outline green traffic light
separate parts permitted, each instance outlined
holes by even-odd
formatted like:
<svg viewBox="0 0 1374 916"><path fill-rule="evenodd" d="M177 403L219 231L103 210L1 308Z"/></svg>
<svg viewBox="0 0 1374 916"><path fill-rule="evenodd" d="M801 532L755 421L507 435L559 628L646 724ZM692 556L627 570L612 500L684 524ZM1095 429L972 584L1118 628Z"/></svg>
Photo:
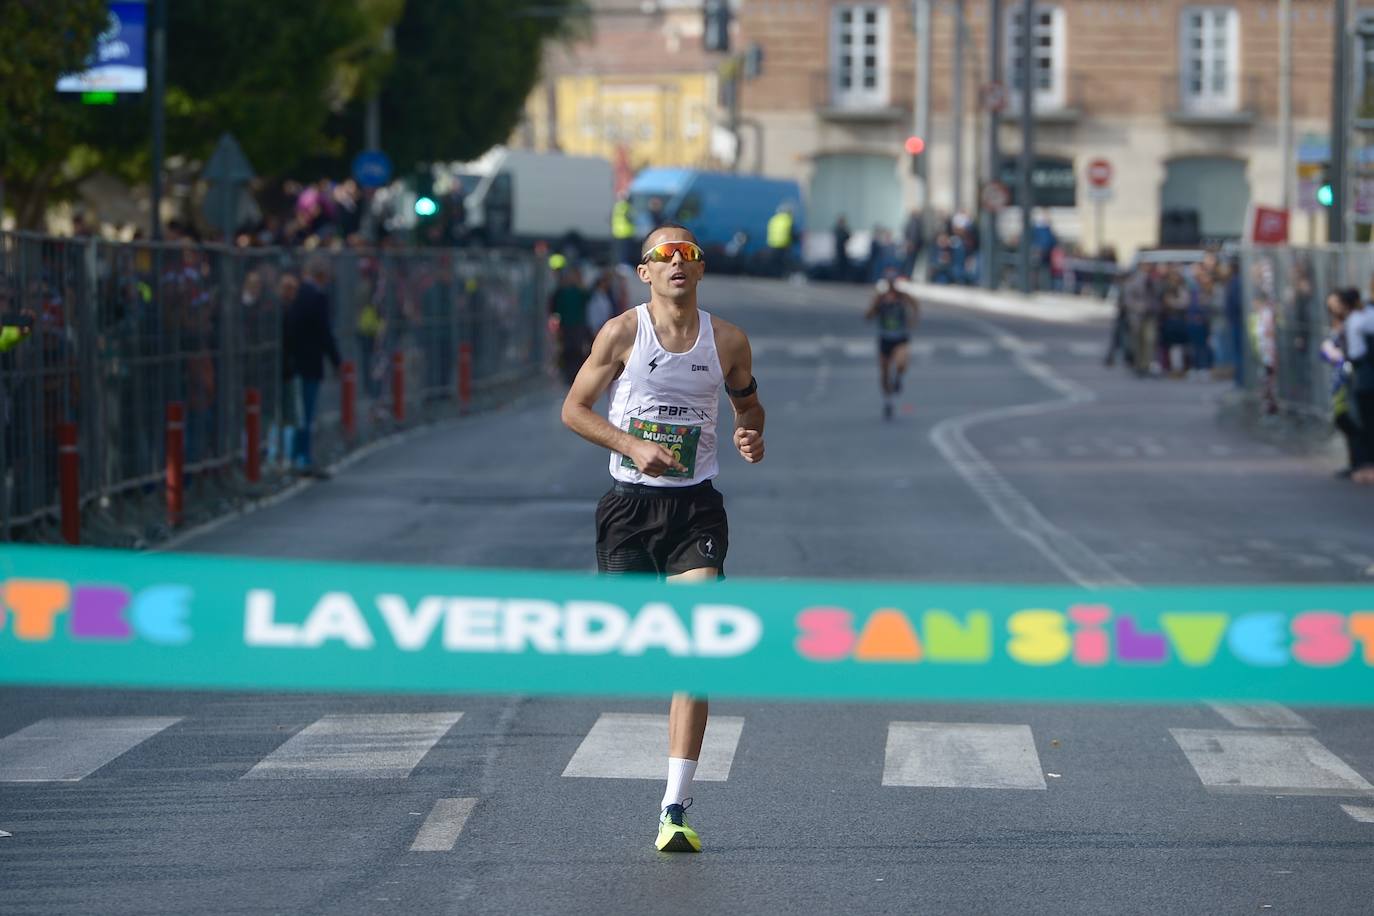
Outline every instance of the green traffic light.
<svg viewBox="0 0 1374 916"><path fill-rule="evenodd" d="M1329 184L1323 184L1318 189L1316 195L1317 202L1322 206L1327 207L1333 206L1334 198L1333 187Z"/></svg>
<svg viewBox="0 0 1374 916"><path fill-rule="evenodd" d="M416 201L414 205L414 210L417 216L424 217L433 216L438 210L438 206L435 200L426 196L421 196Z"/></svg>

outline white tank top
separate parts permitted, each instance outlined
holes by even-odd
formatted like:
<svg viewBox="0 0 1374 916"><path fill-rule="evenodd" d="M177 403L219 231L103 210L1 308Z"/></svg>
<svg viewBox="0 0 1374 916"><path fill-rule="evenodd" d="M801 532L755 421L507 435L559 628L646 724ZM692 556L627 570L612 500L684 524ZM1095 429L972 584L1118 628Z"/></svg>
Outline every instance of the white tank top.
<svg viewBox="0 0 1374 916"><path fill-rule="evenodd" d="M689 470L686 474L674 470L656 479L642 474L631 460L615 452L610 457L610 473L616 480L638 484L668 487L690 486L712 478L718 473L716 423L724 376L716 349L711 317L705 310L699 312L699 334L693 347L685 353L668 352L658 341L647 305L641 304L635 310L637 325L635 343L622 373L614 384L608 419L611 424L633 435L660 443L674 453Z"/></svg>

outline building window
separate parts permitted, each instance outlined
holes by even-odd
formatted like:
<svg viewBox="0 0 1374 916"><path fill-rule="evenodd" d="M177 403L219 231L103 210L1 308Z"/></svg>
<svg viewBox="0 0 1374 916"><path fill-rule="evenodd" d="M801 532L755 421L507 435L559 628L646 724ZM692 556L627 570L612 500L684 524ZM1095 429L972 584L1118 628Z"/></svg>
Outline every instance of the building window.
<svg viewBox="0 0 1374 916"><path fill-rule="evenodd" d="M1049 111L1065 108L1065 41L1063 9L1051 4L1038 4L1034 7L1030 41L1033 98L1036 111ZM1022 65L1026 32L1023 21L1023 9L1018 5L1007 13L1007 39L1005 44L1007 83L1010 89L1008 107L1019 112L1022 93Z"/></svg>
<svg viewBox="0 0 1374 916"><path fill-rule="evenodd" d="M832 12L831 49L831 98L833 106L848 108L882 107L889 103L888 75L889 57L889 12L886 5L856 4L835 7Z"/></svg>
<svg viewBox="0 0 1374 916"><path fill-rule="evenodd" d="M1238 13L1233 7L1190 7L1183 10L1180 34L1180 104L1185 111L1196 112L1235 111L1239 104L1238 84L1239 44Z"/></svg>

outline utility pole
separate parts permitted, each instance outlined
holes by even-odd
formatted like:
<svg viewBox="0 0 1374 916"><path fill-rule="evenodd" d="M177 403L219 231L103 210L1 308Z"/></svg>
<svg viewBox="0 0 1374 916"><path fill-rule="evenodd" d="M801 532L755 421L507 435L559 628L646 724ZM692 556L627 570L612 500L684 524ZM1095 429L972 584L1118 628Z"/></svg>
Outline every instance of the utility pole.
<svg viewBox="0 0 1374 916"><path fill-rule="evenodd" d="M980 239L983 287L991 289L998 287L1000 248L997 213L982 209ZM988 68L990 85L999 86L1003 83L1002 60L1002 0L988 0ZM1001 164L999 134L1000 126L999 104L987 104L987 152L984 165L984 183L1001 181Z"/></svg>
<svg viewBox="0 0 1374 916"><path fill-rule="evenodd" d="M1281 159L1281 209L1291 213L1294 169L1292 106L1292 50L1291 31L1292 19L1291 0L1279 0L1280 56L1280 82L1279 105Z"/></svg>
<svg viewBox="0 0 1374 916"><path fill-rule="evenodd" d="M1021 95L1021 111L1022 145L1019 162L1018 189L1022 227L1019 252L1020 284L1023 294L1032 292L1032 222L1033 196L1032 175L1034 151L1034 111L1033 60L1034 0L1023 0L1019 40Z"/></svg>
<svg viewBox="0 0 1374 916"><path fill-rule="evenodd" d="M154 0L153 8L151 109L152 113L152 152L150 205L150 237L154 242L162 240L162 227L160 215L163 182L165 105L166 17L166 0Z"/></svg>
<svg viewBox="0 0 1374 916"><path fill-rule="evenodd" d="M920 188L920 217L923 248L928 250L931 200L928 161L933 142L930 135L932 28L931 0L913 0L915 7L915 25L917 33L918 52L915 82L914 122L913 133L925 142L925 152L918 157L918 164Z"/></svg>
<svg viewBox="0 0 1374 916"><path fill-rule="evenodd" d="M955 0L954 8L955 20L955 33L952 102L951 106L953 127L952 140L952 153L953 157L952 170L953 202L952 211L957 212L963 208L963 115L964 111L963 94L964 59L966 33L965 24L965 7L964 0Z"/></svg>
<svg viewBox="0 0 1374 916"><path fill-rule="evenodd" d="M1336 0L1333 43L1332 104L1329 151L1332 204L1328 212L1328 241L1334 243L1345 242L1345 215L1347 207L1346 178L1347 152L1347 113L1348 97L1346 76L1349 70L1347 63L1348 40L1347 35L1347 0Z"/></svg>

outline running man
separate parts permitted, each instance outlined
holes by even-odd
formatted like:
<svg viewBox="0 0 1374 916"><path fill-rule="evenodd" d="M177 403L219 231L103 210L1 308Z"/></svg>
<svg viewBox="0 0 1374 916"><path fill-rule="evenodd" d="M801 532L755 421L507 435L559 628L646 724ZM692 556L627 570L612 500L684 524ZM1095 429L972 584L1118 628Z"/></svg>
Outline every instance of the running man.
<svg viewBox="0 0 1374 916"><path fill-rule="evenodd" d="M919 321L919 305L915 299L898 288L895 269L888 267L879 283L879 288L865 316L867 320L878 319L880 383L884 401L883 412L884 418L890 420L893 415L893 399L901 391L902 379L908 363L908 346L910 335Z"/></svg>
<svg viewBox="0 0 1374 916"><path fill-rule="evenodd" d="M716 430L720 388L724 385L734 412L733 444L747 463L757 463L764 457L764 410L757 396L749 341L741 329L698 308L696 291L705 269L703 254L689 229L666 223L647 236L637 273L650 288L649 301L608 321L596 337L590 355L573 382L562 409L563 422L583 438L610 451L611 490L599 501L596 516L598 569L602 574L651 573L672 582L713 581L723 577L729 529L723 499L711 482L717 473ZM688 791L700 755L708 714L707 700L680 692L673 696L669 713L668 782L661 804L656 849L673 852L700 852L700 837L684 820ZM598 415L593 406L614 382L608 420Z"/></svg>

